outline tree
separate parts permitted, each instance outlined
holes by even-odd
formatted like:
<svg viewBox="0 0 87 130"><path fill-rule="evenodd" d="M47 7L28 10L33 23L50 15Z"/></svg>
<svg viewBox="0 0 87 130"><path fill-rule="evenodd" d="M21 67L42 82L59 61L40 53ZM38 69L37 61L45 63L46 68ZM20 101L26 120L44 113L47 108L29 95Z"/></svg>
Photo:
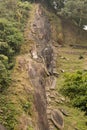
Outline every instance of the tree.
<svg viewBox="0 0 87 130"><path fill-rule="evenodd" d="M81 71L79 71L75 73L69 73L65 75L65 80L63 85L61 89L60 88L60 92L64 95L69 97L71 102L74 107L77 107L84 111L85 111L86 115L87 113L87 72Z"/></svg>
<svg viewBox="0 0 87 130"><path fill-rule="evenodd" d="M79 0L75 1L71 0L66 0L64 3L64 7L60 9L62 10L59 12L57 12L61 15L66 17L67 19L67 17L73 19L76 23L78 25L81 27L82 26L85 24L87 24L87 0Z"/></svg>
<svg viewBox="0 0 87 130"><path fill-rule="evenodd" d="M71 0L50 0L50 2L49 2L52 7L53 7L57 14L66 18L69 18L75 22L79 27L83 27L83 25L87 24L87 0L75 0L77 1Z"/></svg>
<svg viewBox="0 0 87 130"><path fill-rule="evenodd" d="M51 0L52 5L53 5L55 10L60 11L62 7L63 9L64 5L64 0Z"/></svg>
<svg viewBox="0 0 87 130"><path fill-rule="evenodd" d="M5 66L0 59L0 92L1 92L8 86L10 79L10 77L8 77L8 72Z"/></svg>

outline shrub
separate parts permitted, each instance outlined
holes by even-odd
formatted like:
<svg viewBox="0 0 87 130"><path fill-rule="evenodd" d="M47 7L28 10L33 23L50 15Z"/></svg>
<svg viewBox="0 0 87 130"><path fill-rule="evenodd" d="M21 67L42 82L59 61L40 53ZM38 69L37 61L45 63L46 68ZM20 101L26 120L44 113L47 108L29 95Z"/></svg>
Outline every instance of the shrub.
<svg viewBox="0 0 87 130"><path fill-rule="evenodd" d="M84 72L80 72L72 73L73 74L69 73L65 75L65 79L62 89L60 89L61 93L64 95L69 97L73 105L74 106L80 108L80 109L85 111L87 114L87 72L86 72L82 71Z"/></svg>
<svg viewBox="0 0 87 130"><path fill-rule="evenodd" d="M1 93L0 94L0 98L1 96L0 101L0 108L2 111L2 115L1 113L0 120L1 124L5 125L8 130L13 130L15 126L16 126L18 121L17 121L16 117L17 119L17 115L19 115L19 111L17 111L18 109L16 111L15 104L11 101L6 97L6 96Z"/></svg>
<svg viewBox="0 0 87 130"><path fill-rule="evenodd" d="M8 57L2 54L0 54L0 59L5 66L7 69L8 67Z"/></svg>
<svg viewBox="0 0 87 130"><path fill-rule="evenodd" d="M15 53L19 52L21 44L23 43L23 37L22 33L18 32L14 32L13 34L7 36L7 41L10 46L15 52Z"/></svg>
<svg viewBox="0 0 87 130"><path fill-rule="evenodd" d="M23 9L30 10L31 7L30 6L29 2L27 1L23 2L18 2L18 7Z"/></svg>
<svg viewBox="0 0 87 130"><path fill-rule="evenodd" d="M10 79L9 74L5 66L0 59L0 92L2 92L6 87L7 89L8 84L9 86Z"/></svg>
<svg viewBox="0 0 87 130"><path fill-rule="evenodd" d="M3 42L7 42L8 45L5 46L8 46L9 44L10 48L12 48L15 52L15 53L19 51L21 43L23 42L23 34L20 32L21 31L14 26L16 24L13 24L10 22L4 19L1 19L0 22L0 28L1 26L0 34L0 38L1 38Z"/></svg>

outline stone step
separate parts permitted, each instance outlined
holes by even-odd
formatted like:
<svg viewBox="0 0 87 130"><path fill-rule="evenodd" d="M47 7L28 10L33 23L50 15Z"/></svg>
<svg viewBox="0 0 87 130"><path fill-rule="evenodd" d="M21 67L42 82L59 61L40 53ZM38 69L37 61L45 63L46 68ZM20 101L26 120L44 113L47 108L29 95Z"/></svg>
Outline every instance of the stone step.
<svg viewBox="0 0 87 130"><path fill-rule="evenodd" d="M54 130L55 129L54 125L50 125L52 126L49 126L50 130Z"/></svg>
<svg viewBox="0 0 87 130"><path fill-rule="evenodd" d="M56 53L54 53L54 58L56 56L57 58L58 54Z"/></svg>
<svg viewBox="0 0 87 130"><path fill-rule="evenodd" d="M47 118L48 120L51 119L51 114L47 114Z"/></svg>
<svg viewBox="0 0 87 130"><path fill-rule="evenodd" d="M50 101L51 99L49 95L47 98L47 101Z"/></svg>
<svg viewBox="0 0 87 130"><path fill-rule="evenodd" d="M47 106L47 110L52 110L52 106L48 105L50 106Z"/></svg>
<svg viewBox="0 0 87 130"><path fill-rule="evenodd" d="M57 99L55 101L58 105L59 103L62 104L63 102L61 100Z"/></svg>
<svg viewBox="0 0 87 130"><path fill-rule="evenodd" d="M46 94L50 94L51 93L50 89L49 91L46 91Z"/></svg>
<svg viewBox="0 0 87 130"><path fill-rule="evenodd" d="M52 123L51 119L48 119L48 122L49 126L53 125L53 121Z"/></svg>
<svg viewBox="0 0 87 130"><path fill-rule="evenodd" d="M48 87L45 88L46 91L50 91L50 88Z"/></svg>
<svg viewBox="0 0 87 130"><path fill-rule="evenodd" d="M47 109L47 113L48 115L51 114L51 110Z"/></svg>
<svg viewBox="0 0 87 130"><path fill-rule="evenodd" d="M55 127L53 123L51 121L49 124L49 129L51 130L55 130Z"/></svg>
<svg viewBox="0 0 87 130"><path fill-rule="evenodd" d="M47 98L47 104L50 104L51 103L51 99L49 98Z"/></svg>
<svg viewBox="0 0 87 130"><path fill-rule="evenodd" d="M51 99L55 99L55 95L53 94L51 94L49 95Z"/></svg>
<svg viewBox="0 0 87 130"><path fill-rule="evenodd" d="M50 93L46 93L46 96L47 98L50 97Z"/></svg>
<svg viewBox="0 0 87 130"><path fill-rule="evenodd" d="M50 94L55 96L59 96L58 95L57 91L53 90L55 91L51 91Z"/></svg>
<svg viewBox="0 0 87 130"><path fill-rule="evenodd" d="M51 94L55 93L56 92L55 89L54 89L50 87L50 90L49 90Z"/></svg>
<svg viewBox="0 0 87 130"><path fill-rule="evenodd" d="M54 106L52 105L57 104L54 98L52 101L51 99L51 101L48 105Z"/></svg>

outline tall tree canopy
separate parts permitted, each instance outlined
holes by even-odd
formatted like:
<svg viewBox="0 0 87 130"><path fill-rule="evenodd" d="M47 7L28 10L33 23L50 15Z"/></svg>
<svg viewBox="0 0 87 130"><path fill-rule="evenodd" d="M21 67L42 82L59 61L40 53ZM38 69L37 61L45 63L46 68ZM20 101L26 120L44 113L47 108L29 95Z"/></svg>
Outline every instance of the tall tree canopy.
<svg viewBox="0 0 87 130"><path fill-rule="evenodd" d="M67 18L69 18L73 20L74 20L75 23L81 27L86 24L87 24L87 0L75 0L77 1L71 0L50 0L51 3L58 14Z"/></svg>

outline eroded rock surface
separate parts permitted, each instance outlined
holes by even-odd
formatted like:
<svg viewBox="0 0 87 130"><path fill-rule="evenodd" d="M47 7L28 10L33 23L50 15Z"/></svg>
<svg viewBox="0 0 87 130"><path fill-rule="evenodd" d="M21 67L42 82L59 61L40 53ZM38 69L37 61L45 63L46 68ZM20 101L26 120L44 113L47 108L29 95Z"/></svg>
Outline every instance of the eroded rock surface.
<svg viewBox="0 0 87 130"><path fill-rule="evenodd" d="M46 105L47 107L46 102L46 98L45 89L46 83L45 74L45 70L42 63L37 63L35 60L34 62L31 58L31 63L30 61L28 71L29 75L32 85L33 86L35 91L34 94L34 102L36 110L38 114L38 122L39 130L47 130L49 129L47 120L46 109Z"/></svg>
<svg viewBox="0 0 87 130"><path fill-rule="evenodd" d="M53 51L51 46L49 42L50 40L50 26L49 22L42 9L40 5L39 4L35 14L34 20L31 25L31 29L30 36L35 43L33 47L32 45L31 51L31 55L32 53L31 59L28 65L28 71L29 75L32 85L33 86L35 91L34 94L34 102L38 117L38 129L41 130L49 130L48 122L47 117L46 108L47 110L47 104L45 88L46 88L46 76L51 74L48 74L52 72L52 57Z"/></svg>
<svg viewBox="0 0 87 130"><path fill-rule="evenodd" d="M34 101L35 107L37 114L37 118L38 130L50 130L54 129L55 128L54 125L50 125L49 118L51 115L50 111L49 109L52 96L55 98L55 95L50 93L51 90L55 90L56 81L56 77L55 76L56 74L57 76L57 72L55 74L54 70L54 67L56 70L56 64L54 58L54 51L52 43L51 32L50 22L47 17L41 6L42 5L38 5L37 10L36 8L35 16L32 22L30 32L28 35L28 39L33 41L34 43L32 46L30 51L31 57L29 60L28 65L28 70L29 78L33 87L34 87ZM52 129L51 128L52 126Z"/></svg>

